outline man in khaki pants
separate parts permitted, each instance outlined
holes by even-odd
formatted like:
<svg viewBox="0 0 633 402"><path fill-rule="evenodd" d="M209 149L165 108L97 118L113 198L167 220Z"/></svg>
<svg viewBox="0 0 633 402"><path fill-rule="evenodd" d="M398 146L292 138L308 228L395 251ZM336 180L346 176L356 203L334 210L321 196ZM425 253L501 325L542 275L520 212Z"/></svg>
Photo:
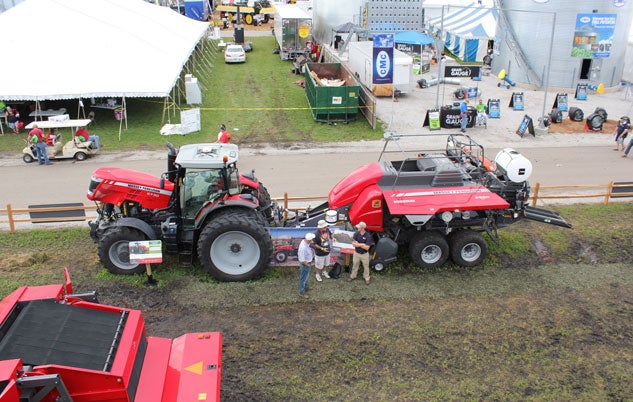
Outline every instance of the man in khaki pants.
<svg viewBox="0 0 633 402"><path fill-rule="evenodd" d="M369 251L374 242L370 233L366 231L366 224L362 221L356 225L357 231L354 233L353 238L352 245L355 249L353 256L353 264L351 274L347 281L350 282L356 278L360 264L362 263L364 269L363 276L366 284L369 285L370 281L369 255Z"/></svg>

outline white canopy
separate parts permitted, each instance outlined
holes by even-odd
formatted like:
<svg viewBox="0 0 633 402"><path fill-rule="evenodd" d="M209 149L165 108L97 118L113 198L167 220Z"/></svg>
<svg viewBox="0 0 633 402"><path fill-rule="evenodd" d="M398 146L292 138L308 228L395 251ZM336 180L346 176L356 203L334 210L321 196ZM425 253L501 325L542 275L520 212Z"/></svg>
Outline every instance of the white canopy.
<svg viewBox="0 0 633 402"><path fill-rule="evenodd" d="M0 15L0 26L3 32L2 47L6 62L0 63L0 100L45 100L102 97L167 97L196 45L208 29L208 23L196 21L180 15L169 8L151 4L141 0L26 0Z"/></svg>

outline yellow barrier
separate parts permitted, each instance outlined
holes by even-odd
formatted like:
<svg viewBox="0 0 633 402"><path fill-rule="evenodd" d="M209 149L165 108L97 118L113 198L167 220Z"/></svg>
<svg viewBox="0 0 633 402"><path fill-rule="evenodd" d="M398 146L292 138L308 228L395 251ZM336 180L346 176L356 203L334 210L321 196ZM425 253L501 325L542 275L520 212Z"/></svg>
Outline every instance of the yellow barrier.
<svg viewBox="0 0 633 402"><path fill-rule="evenodd" d="M633 192L614 192L614 189L623 188L631 188L633 185L621 184L615 184L611 180L607 185L577 185L555 186L542 186L537 182L531 189L531 203L534 207L539 200L570 199L603 198L603 204L608 205L609 201L613 196L622 197L633 197ZM11 204L7 204L5 209L0 209L0 218L6 215L6 219L0 219L0 225L8 222L10 232L15 233L15 223L31 222L35 223L58 222L62 221L66 222L88 220L96 218L96 213L92 215L86 215L85 217L23 218L16 217L16 214L29 214L35 212L54 212L83 210L86 211L96 211L96 206L77 206L46 208L27 208L13 209ZM284 210L303 210L307 209L306 207L290 208L290 203L310 201L324 201L328 198L322 196L306 197L289 197L288 193L284 193L283 197L273 198L273 200L278 202L282 205ZM584 192L575 194L542 194L543 191L547 192L554 190L579 190ZM603 190L599 192L585 192L588 190L599 190Z"/></svg>

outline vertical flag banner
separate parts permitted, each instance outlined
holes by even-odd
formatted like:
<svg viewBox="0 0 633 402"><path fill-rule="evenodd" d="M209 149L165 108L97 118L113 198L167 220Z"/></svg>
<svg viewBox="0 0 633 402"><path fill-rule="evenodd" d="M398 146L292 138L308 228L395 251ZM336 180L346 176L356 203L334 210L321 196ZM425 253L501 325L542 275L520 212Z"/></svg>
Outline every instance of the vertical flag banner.
<svg viewBox="0 0 633 402"><path fill-rule="evenodd" d="M394 51L393 51L395 42L393 34L377 34L373 36L373 67L372 92L377 96L391 96L393 93L393 75L394 63L393 59Z"/></svg>

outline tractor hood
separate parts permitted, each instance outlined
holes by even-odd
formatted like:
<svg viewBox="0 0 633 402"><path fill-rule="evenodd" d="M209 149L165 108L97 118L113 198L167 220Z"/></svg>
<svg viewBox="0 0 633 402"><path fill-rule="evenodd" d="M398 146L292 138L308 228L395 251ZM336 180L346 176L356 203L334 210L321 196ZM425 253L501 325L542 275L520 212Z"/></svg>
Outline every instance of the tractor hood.
<svg viewBox="0 0 633 402"><path fill-rule="evenodd" d="M163 180L161 189L161 178L149 174L133 170L118 168L107 167L97 169L92 176L90 186L86 197L92 201L108 203L117 205L126 200L139 202L146 208L153 209L157 209L166 207L174 189L174 183L167 180Z"/></svg>
<svg viewBox="0 0 633 402"><path fill-rule="evenodd" d="M347 176L336 184L329 194L328 199L329 208L334 209L340 208L354 202L363 189L373 184L377 184L383 174L383 170L381 166L377 161L369 164L360 166Z"/></svg>

